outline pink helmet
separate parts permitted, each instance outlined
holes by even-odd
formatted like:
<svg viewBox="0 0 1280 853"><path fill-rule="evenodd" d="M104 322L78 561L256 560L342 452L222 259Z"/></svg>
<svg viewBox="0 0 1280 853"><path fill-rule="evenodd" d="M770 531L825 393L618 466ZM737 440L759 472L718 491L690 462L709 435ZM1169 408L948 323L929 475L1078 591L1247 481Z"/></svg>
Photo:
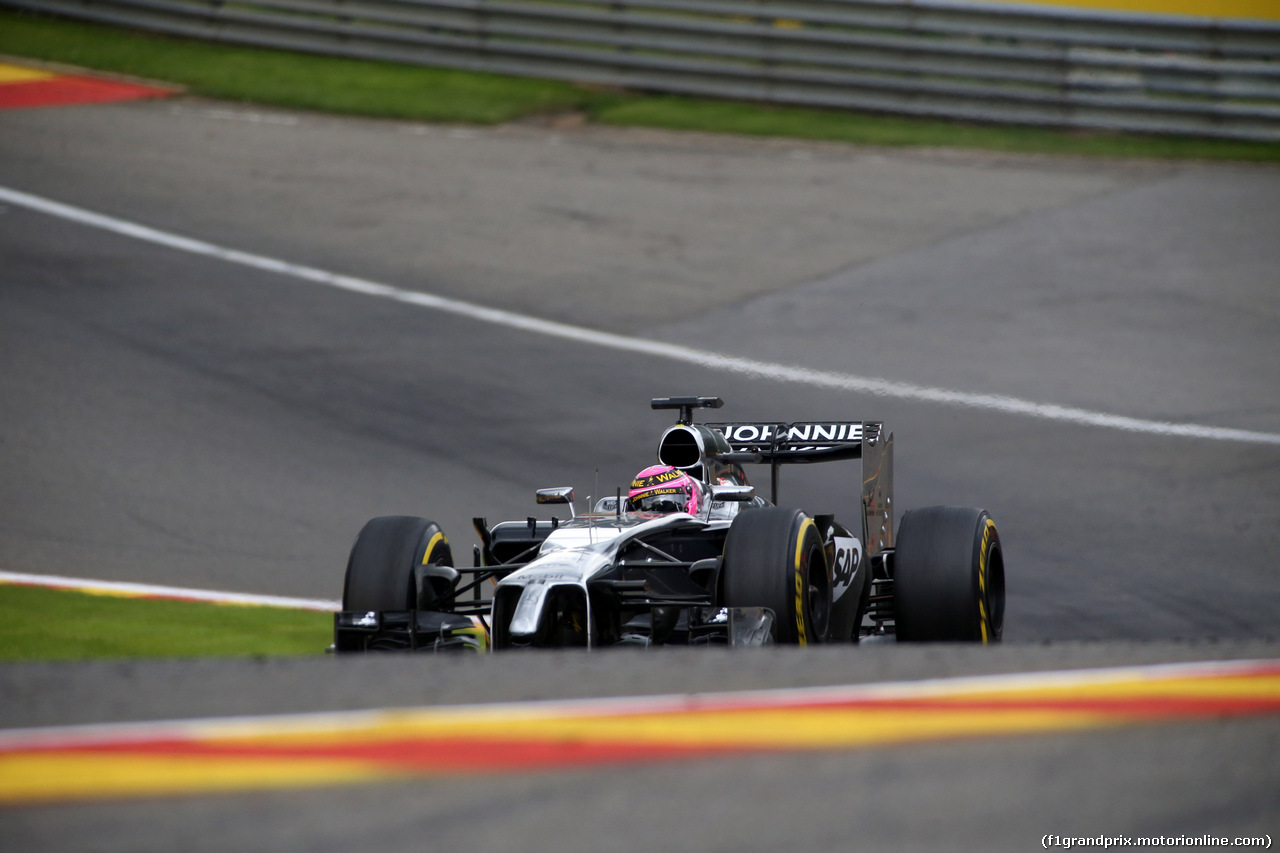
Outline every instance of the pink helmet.
<svg viewBox="0 0 1280 853"><path fill-rule="evenodd" d="M645 469L638 473L632 481L628 496L627 510L643 512L685 512L696 515L700 504L701 490L696 480L681 470L666 465L656 465Z"/></svg>

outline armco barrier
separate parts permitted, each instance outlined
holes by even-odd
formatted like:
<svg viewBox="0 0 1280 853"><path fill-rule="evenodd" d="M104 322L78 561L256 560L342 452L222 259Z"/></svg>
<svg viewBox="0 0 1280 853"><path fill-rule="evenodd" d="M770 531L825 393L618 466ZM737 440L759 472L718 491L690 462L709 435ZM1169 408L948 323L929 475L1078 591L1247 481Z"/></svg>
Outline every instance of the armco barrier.
<svg viewBox="0 0 1280 853"><path fill-rule="evenodd" d="M208 0L0 0L6 6L172 34L326 54L570 80L659 91L962 119L1280 141L1280 22L1141 15L1063 8L908 0L325 0L259 0L249 3Z"/></svg>

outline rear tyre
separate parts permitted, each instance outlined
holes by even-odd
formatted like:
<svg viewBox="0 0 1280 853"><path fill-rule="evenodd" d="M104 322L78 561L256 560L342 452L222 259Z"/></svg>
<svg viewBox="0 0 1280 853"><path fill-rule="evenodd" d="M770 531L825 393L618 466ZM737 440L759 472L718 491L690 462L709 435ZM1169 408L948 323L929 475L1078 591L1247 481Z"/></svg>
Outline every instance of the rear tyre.
<svg viewBox="0 0 1280 853"><path fill-rule="evenodd" d="M832 580L822 540L814 521L799 510L770 507L743 511L735 518L726 537L723 565L724 605L730 607L767 607L775 613L774 638L776 642L805 644L823 642L827 636L832 604Z"/></svg>
<svg viewBox="0 0 1280 853"><path fill-rule="evenodd" d="M416 609L417 599L414 578L414 566L436 563L452 566L453 561L449 543L438 525L428 519L399 516L388 516L371 519L359 533L351 551L344 580L343 611L387 611Z"/></svg>
<svg viewBox="0 0 1280 853"><path fill-rule="evenodd" d="M1000 540L994 523L985 510L965 507L929 507L906 512L900 522L894 557L894 609L898 641L951 641L992 643L1001 641L1005 599L1004 567Z"/></svg>

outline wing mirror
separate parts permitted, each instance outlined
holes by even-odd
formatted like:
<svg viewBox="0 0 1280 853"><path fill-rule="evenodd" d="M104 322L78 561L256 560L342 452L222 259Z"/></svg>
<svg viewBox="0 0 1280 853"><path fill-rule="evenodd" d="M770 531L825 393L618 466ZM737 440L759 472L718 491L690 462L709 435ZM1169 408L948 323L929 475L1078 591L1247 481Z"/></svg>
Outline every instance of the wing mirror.
<svg viewBox="0 0 1280 853"><path fill-rule="evenodd" d="M573 487L540 488L536 492L536 500L539 505L546 504L566 504L570 506L572 516L573 514L573 508L574 492Z"/></svg>
<svg viewBox="0 0 1280 853"><path fill-rule="evenodd" d="M753 486L732 484L716 485L712 484L711 489L711 498L715 501L738 502L749 502L755 497L755 490Z"/></svg>

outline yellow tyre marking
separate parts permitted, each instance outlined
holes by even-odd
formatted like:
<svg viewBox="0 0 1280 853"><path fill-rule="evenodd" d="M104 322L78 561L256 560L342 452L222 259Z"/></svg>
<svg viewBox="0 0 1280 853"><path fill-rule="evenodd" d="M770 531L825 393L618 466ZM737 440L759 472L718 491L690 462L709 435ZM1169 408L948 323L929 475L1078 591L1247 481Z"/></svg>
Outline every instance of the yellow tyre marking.
<svg viewBox="0 0 1280 853"><path fill-rule="evenodd" d="M992 532L996 529L993 520L987 517L984 526L981 544L978 581L980 593L979 600L980 631L982 644L989 644L994 626L989 626L989 619L985 604L988 555Z"/></svg>
<svg viewBox="0 0 1280 853"><path fill-rule="evenodd" d="M806 532L811 526L816 528L812 518L805 517L798 531L796 549L793 563L795 580L795 616L799 646L807 646L807 640L806 627L804 619L804 603L807 590L803 573L801 560Z"/></svg>
<svg viewBox="0 0 1280 853"><path fill-rule="evenodd" d="M430 540L424 552L422 563L425 565L430 563L430 557L437 544L441 542L448 544L447 540L442 531L438 531Z"/></svg>

